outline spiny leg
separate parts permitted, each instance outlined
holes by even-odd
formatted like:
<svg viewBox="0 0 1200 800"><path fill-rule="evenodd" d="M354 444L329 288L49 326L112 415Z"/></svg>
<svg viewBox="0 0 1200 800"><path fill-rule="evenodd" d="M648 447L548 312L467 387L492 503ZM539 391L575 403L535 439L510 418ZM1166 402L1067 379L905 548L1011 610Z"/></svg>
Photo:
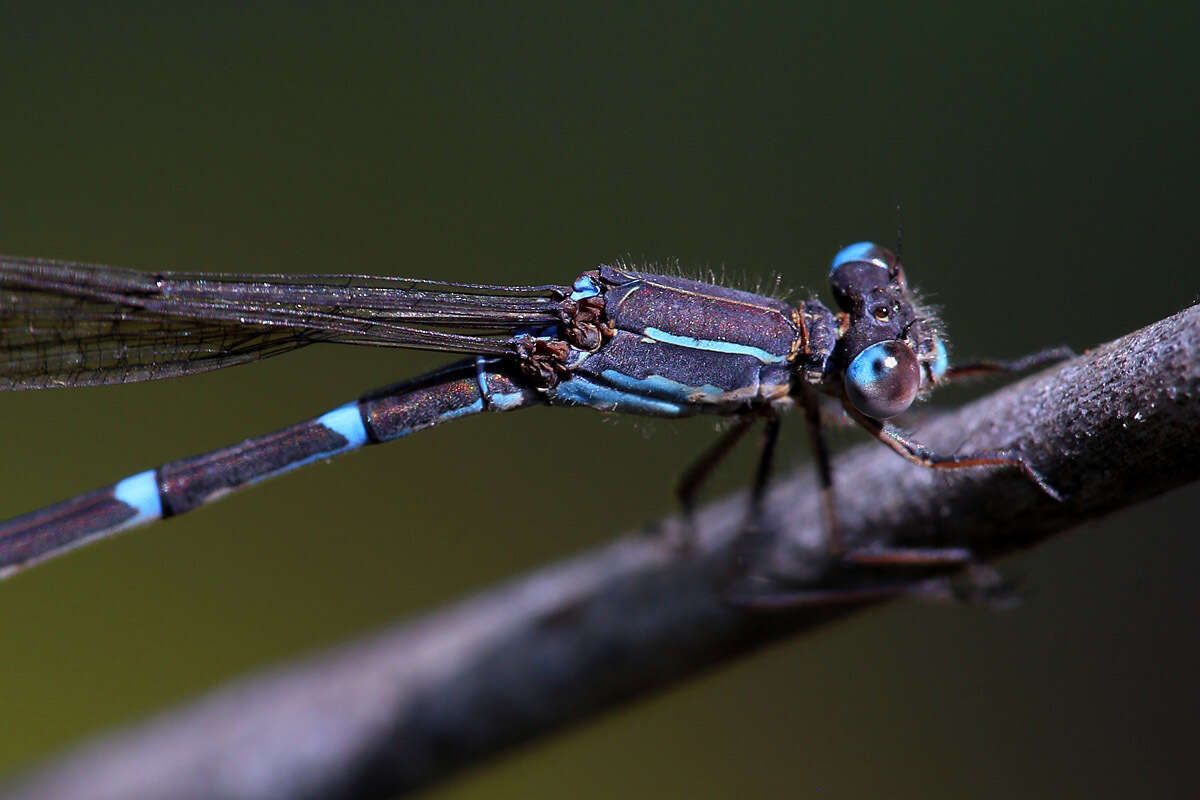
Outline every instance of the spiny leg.
<svg viewBox="0 0 1200 800"><path fill-rule="evenodd" d="M871 579L852 586L804 589L766 588L743 584L727 590L724 595L725 602L751 612L775 612L822 606L862 604L903 597L941 602L966 603L985 606L998 611L1010 609L1019 603L1021 598L1016 586L988 565L970 559L945 566L963 568L953 575L939 574L923 579L893 576L885 579Z"/></svg>
<svg viewBox="0 0 1200 800"><path fill-rule="evenodd" d="M912 567L966 564L971 561L971 554L963 548L895 548L889 547L847 548L841 537L838 525L829 454L823 435L819 399L813 392L805 391L802 396L809 436L818 470L822 522L827 539L829 553L845 562L865 566L905 566Z"/></svg>
<svg viewBox="0 0 1200 800"><path fill-rule="evenodd" d="M755 520L760 516L762 503L772 470L781 423L780 416L772 411L765 414L767 421L764 428L759 460L756 468L751 495L752 506Z"/></svg>
<svg viewBox="0 0 1200 800"><path fill-rule="evenodd" d="M986 451L974 454L943 457L931 452L921 444L908 437L896 426L867 417L850 405L842 403L850 418L909 461L928 468L945 469L985 466L1009 466L1018 468L1054 499L1061 500L1061 495L1022 456L1008 449ZM1036 367L1074 357L1075 353L1068 347L1062 346L1044 350L1011 360L986 360L949 366L939 378L939 382L987 375L1022 372ZM896 563L924 563L925 558L905 556L903 550L895 550ZM855 559L863 563L876 563L866 550ZM919 549L916 553L925 553L925 549Z"/></svg>
<svg viewBox="0 0 1200 800"><path fill-rule="evenodd" d="M683 552L689 551L693 543L694 534L693 521L697 493L718 466L757 421L757 415L747 414L736 418L732 426L722 433L720 437L698 456L682 474L676 486L676 495L681 507L683 518L682 530L669 534L668 539L675 548Z"/></svg>
<svg viewBox="0 0 1200 800"><path fill-rule="evenodd" d="M838 528L833 490L832 473L828 449L823 434L819 399L814 392L806 388L800 395L804 409L810 445L812 449L818 472L820 500L823 528L827 537L828 547L831 554L842 553L844 549Z"/></svg>
<svg viewBox="0 0 1200 800"><path fill-rule="evenodd" d="M947 593L940 584L926 581L900 581L894 580L855 587L843 588L818 588L794 590L784 589L763 589L746 584L734 585L723 594L723 602L749 612L766 613L824 606L851 605L875 602L901 597L928 596L936 592L939 598Z"/></svg>
<svg viewBox="0 0 1200 800"><path fill-rule="evenodd" d="M1063 346L1051 348L1011 360L985 360L948 366L937 380L939 384L959 379L994 374L1022 372L1037 367L1071 358L1076 355L1071 348Z"/></svg>
<svg viewBox="0 0 1200 800"><path fill-rule="evenodd" d="M781 426L781 418L772 409L762 413L766 418L761 444L760 453L751 490L748 514L734 544L733 571L735 577L744 577L756 562L763 532L763 501L773 467L777 443Z"/></svg>
<svg viewBox="0 0 1200 800"><path fill-rule="evenodd" d="M907 437L897 428L889 423L867 417L847 402L843 404L848 414L873 436L912 463L932 469L955 469L985 466L1007 466L1019 469L1053 499L1061 501L1063 496L1050 485L1044 476L1019 454L1009 449L990 450L962 455L941 456L934 453L920 443Z"/></svg>
<svg viewBox="0 0 1200 800"><path fill-rule="evenodd" d="M693 461L680 477L676 487L676 494L685 516L690 519L695 509L695 501L698 491L711 476L714 470L728 455L733 448L757 421L757 416L747 414L736 418L733 425L728 429Z"/></svg>
<svg viewBox="0 0 1200 800"><path fill-rule="evenodd" d="M755 527L742 532L735 551L737 558L734 575L723 593L725 602L749 611L766 612L792 608L872 602L896 596L930 594L927 584L910 579L875 581L856 587L795 589L777 588L778 584L749 572L758 559L754 549L762 497L768 479L779 429L779 417L773 414L768 418L758 470L756 474L751 520ZM800 396L818 469L823 523L830 555L851 569L862 567L900 567L952 568L973 563L972 553L964 548L877 548L845 550L838 533L829 454L822 434L819 398L807 391Z"/></svg>
<svg viewBox="0 0 1200 800"><path fill-rule="evenodd" d="M731 583L724 595L726 602L749 611L775 611L797 608L872 602L899 596L915 596L939 599L977 600L985 598L987 586L974 578L974 570L980 566L971 550L963 547L906 547L875 546L847 548L840 537L832 488L832 475L828 451L822 433L819 399L806 391L801 397L818 471L822 517L830 554L843 569L855 572L866 570L858 585L829 588L808 588L790 589L761 581L744 580ZM1045 489L1049 488L1042 477L1018 456L1001 451L964 457L938 457L891 426L865 417L847 404L847 411L853 419L910 461L934 468L1000 465L1018 466L1031 475ZM921 570L940 576L966 567L970 584L980 584L977 590L965 593L954 590L947 578L917 579ZM887 577L893 569L918 571L917 575Z"/></svg>
<svg viewBox="0 0 1200 800"><path fill-rule="evenodd" d="M929 548L869 547L853 549L844 553L843 560L862 566L928 567L966 567L968 592L954 592L959 599L986 603L997 607L1010 605L1015 594L1010 585L994 569L977 561L969 548ZM1054 499L1061 501L1062 497L1022 456L1010 450L1002 449L961 456L941 457L931 452L921 444L909 438L893 425L866 417L847 404L846 409L851 418L912 463L935 469L948 469L985 466L1008 466L1018 468ZM1075 353L1067 346L1043 350L1014 360L985 360L948 367L939 380L944 381L993 374L1022 372L1032 368L1074 357Z"/></svg>

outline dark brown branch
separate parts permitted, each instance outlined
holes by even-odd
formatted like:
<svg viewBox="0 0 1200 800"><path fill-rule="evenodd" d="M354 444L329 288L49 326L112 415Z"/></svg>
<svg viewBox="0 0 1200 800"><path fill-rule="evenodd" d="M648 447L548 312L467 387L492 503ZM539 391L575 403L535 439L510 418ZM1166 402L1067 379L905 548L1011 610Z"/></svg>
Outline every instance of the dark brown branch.
<svg viewBox="0 0 1200 800"><path fill-rule="evenodd" d="M430 783L504 749L671 683L760 645L850 612L851 605L807 607L771 615L745 613L722 603L719 587L747 506L742 494L713 504L698 516L700 544L692 558L679 558L655 536L634 535L340 650L230 685L197 702L67 754L7 790L8 798L380 798ZM1200 472L1200 306L1193 308L926 424L918 436L933 447L951 451L1017 445L1068 498L1059 505L1011 470L970 470L947 474L916 468L873 443L838 458L839 505L845 537L852 544L954 544L988 557L1019 549L1081 522L1196 479ZM764 560L797 583L860 580L862 575L828 571L812 477L804 470L773 487L766 512L774 542Z"/></svg>

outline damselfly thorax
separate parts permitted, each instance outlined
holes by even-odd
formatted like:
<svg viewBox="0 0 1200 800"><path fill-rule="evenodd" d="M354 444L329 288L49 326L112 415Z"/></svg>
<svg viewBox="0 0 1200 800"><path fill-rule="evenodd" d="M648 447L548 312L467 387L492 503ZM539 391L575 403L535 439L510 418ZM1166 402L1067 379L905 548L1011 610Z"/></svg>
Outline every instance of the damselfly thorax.
<svg viewBox="0 0 1200 800"><path fill-rule="evenodd" d="M165 463L95 491L0 523L0 575L118 531L182 513L271 476L369 444L384 442L469 414L544 405L589 407L603 412L680 418L705 413L732 416L737 421L683 476L677 490L687 511L706 475L757 420L765 420L766 440L751 494L756 507L767 481L782 411L802 406L817 460L831 552L850 553L837 535L829 460L821 435L820 397L833 398L853 421L916 465L942 469L983 466L1016 467L1054 497L1056 492L1022 456L1004 448L954 456L933 454L888 422L937 385L963 375L1023 369L1068 353L1060 348L1016 361L951 366L938 320L915 299L897 257L880 246L859 242L834 257L829 275L837 313L814 298L798 303L716 284L611 265L585 271L569 285L504 286L357 275L290 276L158 273L22 258L0 258L0 390L72 388L183 376L236 365L317 343L412 348L471 354L467 361L373 392L306 422L208 454Z"/></svg>

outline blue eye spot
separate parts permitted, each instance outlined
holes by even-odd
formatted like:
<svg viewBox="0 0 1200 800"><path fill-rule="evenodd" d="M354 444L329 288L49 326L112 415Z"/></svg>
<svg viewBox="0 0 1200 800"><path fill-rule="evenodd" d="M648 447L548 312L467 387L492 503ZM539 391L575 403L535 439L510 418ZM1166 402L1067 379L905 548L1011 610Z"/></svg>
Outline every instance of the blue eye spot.
<svg viewBox="0 0 1200 800"><path fill-rule="evenodd" d="M862 413L875 419L885 419L904 412L915 399L921 385L921 372L918 360L910 347L902 341L888 340L867 347L856 356L846 370L844 382L847 398Z"/></svg>
<svg viewBox="0 0 1200 800"><path fill-rule="evenodd" d="M854 261L871 260L870 255L877 247L874 243L865 241L849 245L841 249L834 257L831 263L830 272L832 274L840 266L845 263Z"/></svg>
<svg viewBox="0 0 1200 800"><path fill-rule="evenodd" d="M943 342L940 338L935 340L935 359L930 365L930 371L934 381L940 380L944 375L949 367L949 363L947 350Z"/></svg>

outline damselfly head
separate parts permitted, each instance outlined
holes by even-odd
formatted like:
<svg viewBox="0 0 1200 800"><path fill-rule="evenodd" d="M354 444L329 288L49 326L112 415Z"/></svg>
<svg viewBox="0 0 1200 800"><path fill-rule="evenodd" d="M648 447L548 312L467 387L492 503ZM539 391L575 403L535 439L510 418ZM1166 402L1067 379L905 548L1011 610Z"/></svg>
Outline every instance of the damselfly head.
<svg viewBox="0 0 1200 800"><path fill-rule="evenodd" d="M885 272L889 282L893 282L906 289L906 281L902 267L896 255L880 245L870 242L859 242L845 247L836 254L832 260L829 277L832 286L840 306L842 293L852 291L854 281L854 274L862 272L863 267L857 267L847 272L843 271L843 266L851 264L870 265ZM868 270L865 277L873 274Z"/></svg>
<svg viewBox="0 0 1200 800"><path fill-rule="evenodd" d="M896 256L885 248L869 242L861 242L844 248L834 257L830 272L830 282L836 302L846 316L835 357L844 375L844 390L847 398L862 413L875 419L886 419L907 409L925 386L935 381L938 366L944 371L945 349L938 338L936 321L914 299L908 288L903 270Z"/></svg>

